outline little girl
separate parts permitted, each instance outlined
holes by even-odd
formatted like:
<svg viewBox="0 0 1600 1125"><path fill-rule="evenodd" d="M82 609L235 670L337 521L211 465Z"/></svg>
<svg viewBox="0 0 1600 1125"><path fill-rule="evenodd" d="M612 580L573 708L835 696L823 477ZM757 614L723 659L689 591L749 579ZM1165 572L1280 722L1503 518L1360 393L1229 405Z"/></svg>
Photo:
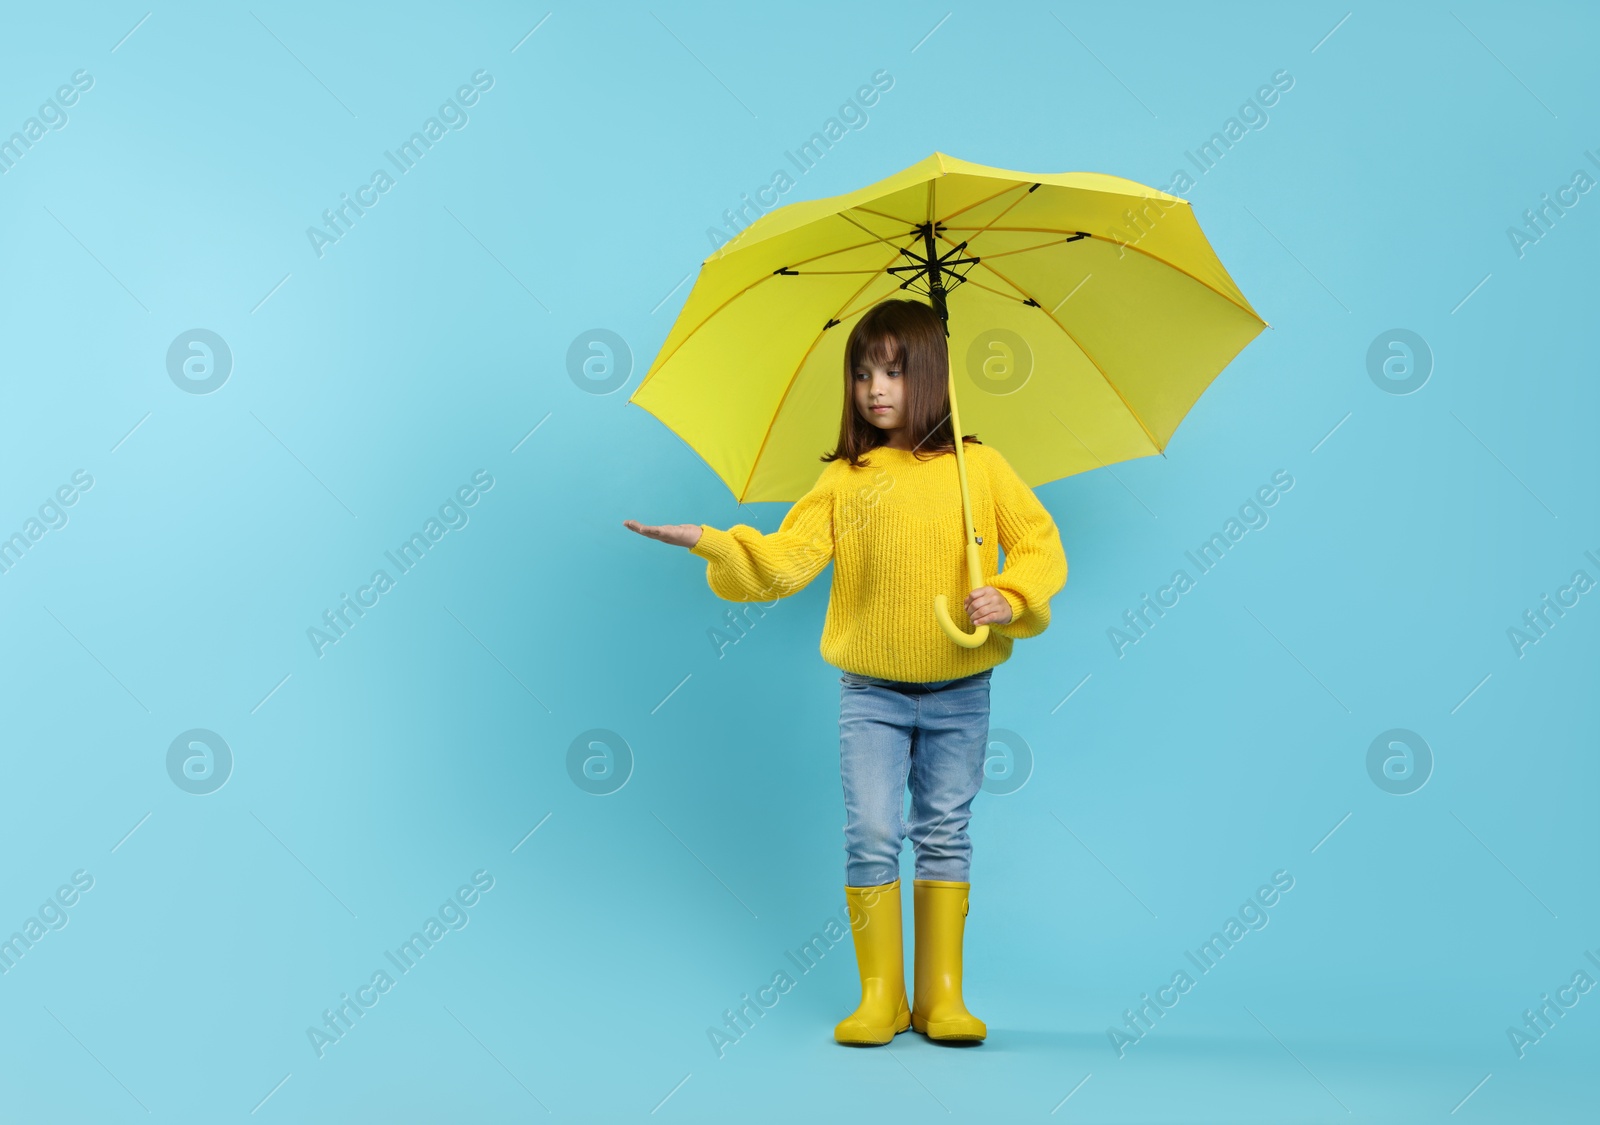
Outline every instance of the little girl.
<svg viewBox="0 0 1600 1125"><path fill-rule="evenodd" d="M708 584L721 598L742 602L769 600L801 590L832 559L835 567L820 652L841 673L840 759L845 809L846 890L862 992L860 1005L834 1029L840 1044L883 1045L909 1026L937 1041L980 1042L987 1026L967 1010L962 999L962 952L972 846L966 830L987 757L991 670L1009 657L1015 639L1039 635L1049 623L1049 599L1063 587L1068 566L1053 518L1000 454L969 435L963 437L973 520L988 585L967 592L965 533L950 417L947 342L942 324L930 305L895 298L872 307L851 331L845 350L845 393L839 440L812 490L794 504L777 530L767 535L742 524L723 530L692 524L651 527L624 520L629 530L689 549L708 562ZM908 832L915 848L913 1000L907 1005L901 928L900 853ZM972 626L989 625L988 640L974 649L955 645L940 628L932 605L936 593L961 603ZM909 778L912 818L902 812ZM997 547L1005 550L1005 571L998 573Z"/></svg>

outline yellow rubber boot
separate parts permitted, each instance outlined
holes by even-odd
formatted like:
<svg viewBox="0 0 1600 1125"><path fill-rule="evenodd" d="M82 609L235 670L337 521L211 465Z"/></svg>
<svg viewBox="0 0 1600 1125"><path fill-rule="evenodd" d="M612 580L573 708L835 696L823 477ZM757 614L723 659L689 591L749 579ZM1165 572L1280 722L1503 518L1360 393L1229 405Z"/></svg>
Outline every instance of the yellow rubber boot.
<svg viewBox="0 0 1600 1125"><path fill-rule="evenodd" d="M834 1036L838 1043L853 1045L884 1045L910 1026L911 1017L906 998L901 911L900 884L898 880L875 887L845 886L863 998L855 1011L836 1026Z"/></svg>
<svg viewBox="0 0 1600 1125"><path fill-rule="evenodd" d="M962 960L965 918L968 908L969 883L914 879L915 945L912 1026L931 1039L949 1041L982 1041L986 1036L986 1024L968 1011L962 997Z"/></svg>

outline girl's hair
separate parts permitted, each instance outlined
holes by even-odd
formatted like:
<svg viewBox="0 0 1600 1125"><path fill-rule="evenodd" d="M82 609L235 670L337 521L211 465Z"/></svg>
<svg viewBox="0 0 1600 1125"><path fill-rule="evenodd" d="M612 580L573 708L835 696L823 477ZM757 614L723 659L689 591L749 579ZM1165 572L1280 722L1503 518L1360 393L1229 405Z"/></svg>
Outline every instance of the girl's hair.
<svg viewBox="0 0 1600 1125"><path fill-rule="evenodd" d="M838 446L819 460L829 462L845 457L853 467L860 467L862 455L887 442L884 433L861 416L855 405L854 374L869 361L886 367L897 366L905 383L905 412L913 453L921 460L954 450L950 406L948 345L943 326L932 306L909 299L888 299L874 306L861 317L849 335L844 354L844 398ZM968 434L962 440L977 442L976 436Z"/></svg>

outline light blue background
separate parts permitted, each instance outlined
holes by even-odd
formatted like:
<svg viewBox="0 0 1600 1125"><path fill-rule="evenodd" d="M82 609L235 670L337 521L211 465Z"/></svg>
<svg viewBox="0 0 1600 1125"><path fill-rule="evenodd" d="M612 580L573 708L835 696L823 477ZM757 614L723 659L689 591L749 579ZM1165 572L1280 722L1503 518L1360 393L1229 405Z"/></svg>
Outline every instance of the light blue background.
<svg viewBox="0 0 1600 1125"><path fill-rule="evenodd" d="M1600 551L1594 463L1597 192L1519 258L1506 231L1600 153L1591 14L1585 8L1250 6L565 6L268 4L9 10L0 135L10 134L81 67L95 84L0 181L4 398L0 416L0 533L11 535L80 468L95 484L0 581L5 722L0 937L83 868L95 884L0 980L0 1103L12 1120L217 1122L944 1119L1127 1122L1524 1121L1594 1110L1600 993L1587 995L1519 1060L1505 1031L1600 955L1595 682L1600 594L1590 593L1519 659L1505 631ZM966 997L991 1030L982 1048L954 1052L908 1034L877 1052L836 1047L830 1031L859 995L849 944L836 947L719 1059L706 1033L844 906L835 673L817 655L828 577L780 604L720 660L707 632L724 620L699 559L630 534L622 519L775 527L786 505L738 506L701 460L628 398L681 307L715 224L881 68L894 86L783 201L841 194L938 152L1011 169L1108 172L1160 186L1280 68L1295 85L1187 196L1222 260L1271 327L1230 364L1157 457L1045 485L1072 568L1049 629L995 673L992 722L1032 750L1026 786L977 799ZM1149 635L1118 658L1105 633L1280 468L1295 487ZM319 259L304 233L480 67L495 81L453 131ZM1295 888L1123 1058L1105 1033L1280 868ZM306 1032L478 870L495 880L468 917L319 1059ZM305 632L481 468L495 485L345 638L318 657ZM1395 797L1368 777L1367 746L1390 727L1420 733L1436 758L1426 786ZM217 731L235 755L225 786L192 796L168 776L168 744L192 727ZM167 375L168 345L197 326L226 339L235 365L216 393L186 394ZM1427 340L1434 368L1419 392L1387 394L1368 376L1368 346L1398 326ZM635 761L625 787L595 797L568 775L568 746L596 727L624 738ZM627 340L632 374L614 394L589 394L568 375L568 346L598 326Z"/></svg>

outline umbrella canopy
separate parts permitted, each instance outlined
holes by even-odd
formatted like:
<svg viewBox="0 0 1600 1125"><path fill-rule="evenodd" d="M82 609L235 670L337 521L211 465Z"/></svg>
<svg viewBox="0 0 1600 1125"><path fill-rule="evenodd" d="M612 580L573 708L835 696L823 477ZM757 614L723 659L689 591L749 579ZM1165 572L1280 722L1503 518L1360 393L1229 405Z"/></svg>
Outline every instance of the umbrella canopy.
<svg viewBox="0 0 1600 1125"><path fill-rule="evenodd" d="M970 163L937 152L896 175L844 195L791 204L767 213L706 259L682 311L631 400L653 414L701 455L741 502L797 500L816 483L820 455L836 443L844 399L843 350L854 319L885 298L923 292L947 318L953 387L958 394L960 427L1000 449L1030 487L1122 460L1160 453L1206 386L1265 326L1213 252L1185 200L1127 179L1095 173L1022 173Z"/></svg>

